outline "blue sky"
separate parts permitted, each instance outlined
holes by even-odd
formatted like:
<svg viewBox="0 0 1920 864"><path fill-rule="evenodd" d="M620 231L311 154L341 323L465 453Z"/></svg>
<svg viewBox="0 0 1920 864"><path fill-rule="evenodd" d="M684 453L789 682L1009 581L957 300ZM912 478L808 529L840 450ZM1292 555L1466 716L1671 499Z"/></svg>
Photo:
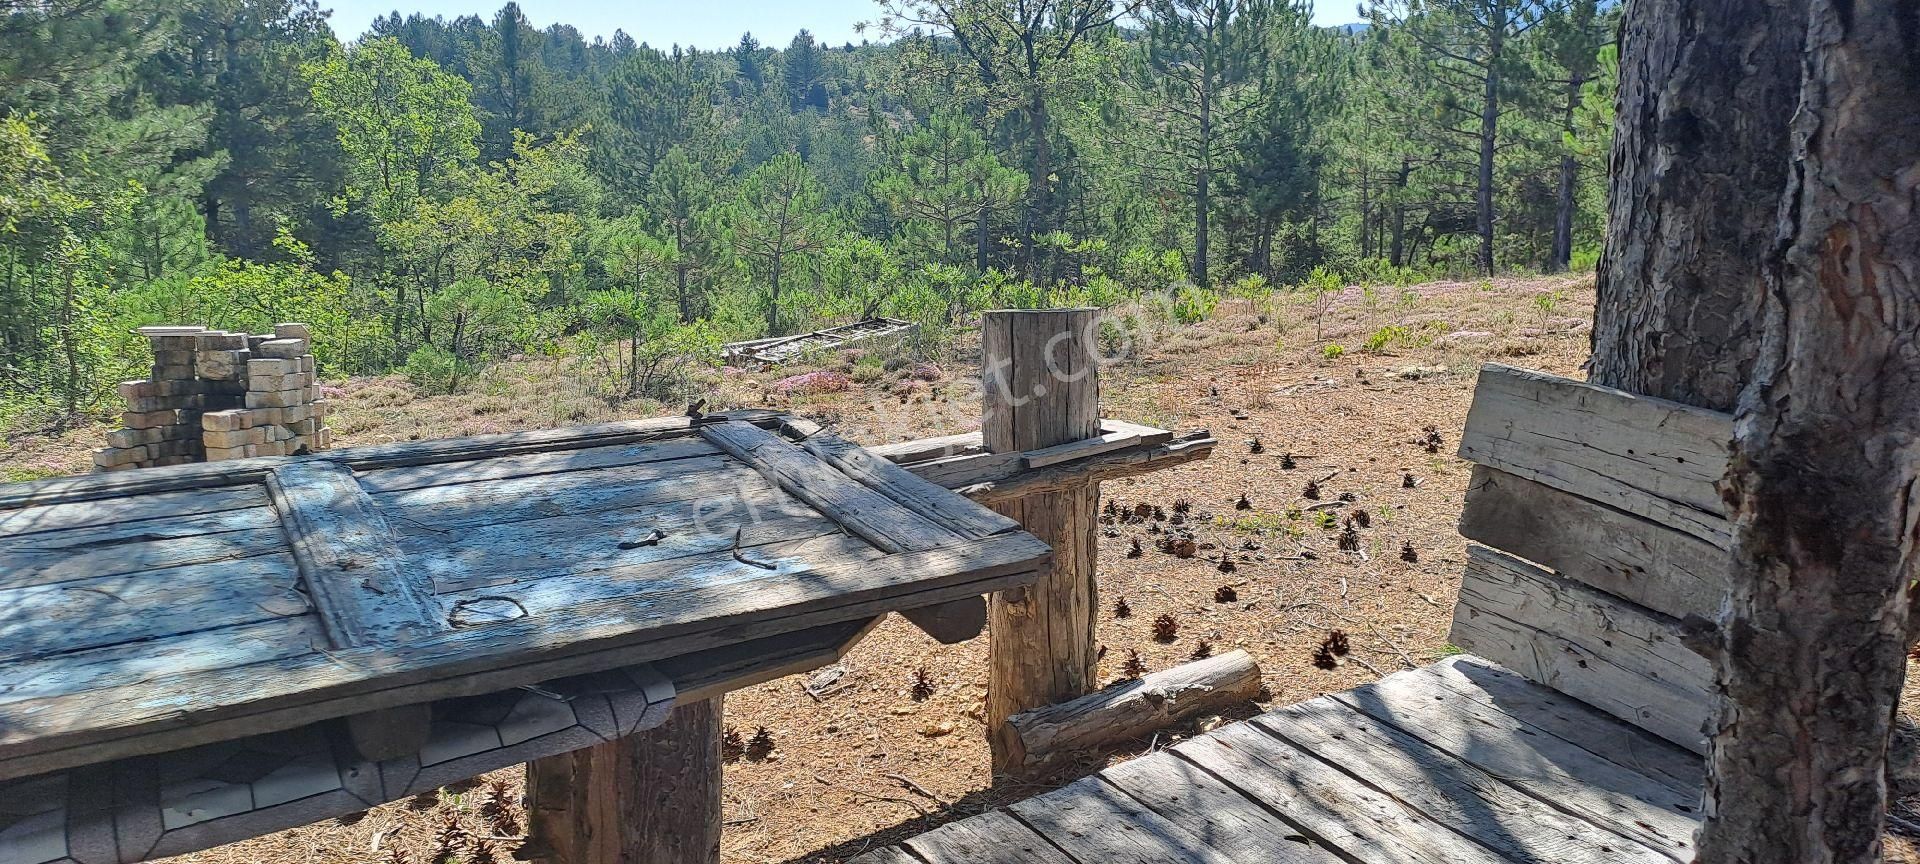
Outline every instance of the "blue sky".
<svg viewBox="0 0 1920 864"><path fill-rule="evenodd" d="M599 0L520 0L523 11L537 28L560 22L574 26L590 39L622 29L637 40L662 48L676 43L710 49L732 46L743 32L751 31L764 44L782 48L799 29L805 28L830 45L863 39L854 29L860 21L878 21L878 7L873 0ZM320 6L334 10L330 21L339 38L351 40L365 32L373 19L393 11L452 17L473 13L489 20L506 0L320 0ZM1352 0L1333 0L1315 13L1316 24L1333 25L1357 20ZM870 32L868 38L879 40L878 32Z"/></svg>

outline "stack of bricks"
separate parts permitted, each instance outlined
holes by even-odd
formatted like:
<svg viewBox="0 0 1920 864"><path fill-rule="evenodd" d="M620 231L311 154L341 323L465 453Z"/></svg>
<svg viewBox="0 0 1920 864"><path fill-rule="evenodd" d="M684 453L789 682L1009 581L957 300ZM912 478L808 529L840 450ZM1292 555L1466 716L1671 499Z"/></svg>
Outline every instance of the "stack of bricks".
<svg viewBox="0 0 1920 864"><path fill-rule="evenodd" d="M279 324L269 336L222 332L202 327L146 327L137 331L149 339L155 353L152 379L121 383L119 393L128 402L121 429L108 435L109 446L95 453L95 464L102 471L272 455L296 455L329 448L332 434L325 426L326 402L319 394L308 326L301 324Z"/></svg>
<svg viewBox="0 0 1920 864"><path fill-rule="evenodd" d="M319 394L308 326L301 324L279 324L271 335L247 336L236 334L200 350L197 369L202 378L238 382L243 386L241 406L206 412L201 418L205 458L210 461L261 456L295 455L329 448L331 433L325 426L326 402Z"/></svg>
<svg viewBox="0 0 1920 864"><path fill-rule="evenodd" d="M122 382L117 388L128 409L122 415L123 428L108 435L108 446L94 453L94 463L100 471L182 464L203 459L200 418L207 405L207 390L195 373L196 343L205 327L143 327L137 331L150 340L154 359L151 379Z"/></svg>

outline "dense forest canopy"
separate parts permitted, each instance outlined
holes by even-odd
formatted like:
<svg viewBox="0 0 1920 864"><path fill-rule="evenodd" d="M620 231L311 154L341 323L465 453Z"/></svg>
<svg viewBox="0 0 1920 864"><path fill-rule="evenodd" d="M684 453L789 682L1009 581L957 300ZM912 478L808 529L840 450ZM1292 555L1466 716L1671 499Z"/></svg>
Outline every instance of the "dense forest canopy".
<svg viewBox="0 0 1920 864"><path fill-rule="evenodd" d="M1599 239L1614 73L1612 4L1598 0L1378 0L1359 26L1316 28L1304 4L1256 0L879 0L869 43L829 46L802 30L779 47L747 35L721 51L649 46L644 33L589 39L567 25L535 29L511 1L490 19L388 15L344 44L315 0L0 0L0 428L47 428L101 409L113 383L143 365L129 328L166 320L256 330L279 319L313 322L326 375L399 371L446 388L489 359L529 352L598 357L610 398L668 395L672 367L709 358L721 342L879 313L916 320L935 342L969 309L1069 303L1104 305L1156 295L1176 316L1208 307L1214 294L1591 265Z"/></svg>

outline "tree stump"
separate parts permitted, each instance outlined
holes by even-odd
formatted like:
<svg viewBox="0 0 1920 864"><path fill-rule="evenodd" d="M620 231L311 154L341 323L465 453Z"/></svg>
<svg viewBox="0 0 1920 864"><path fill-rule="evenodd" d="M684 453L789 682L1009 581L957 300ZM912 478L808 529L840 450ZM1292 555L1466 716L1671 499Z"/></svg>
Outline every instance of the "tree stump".
<svg viewBox="0 0 1920 864"><path fill-rule="evenodd" d="M1020 773L1025 763L1008 751L996 731L1014 714L1085 695L1096 681L1095 626L1097 607L1094 560L1098 484L1085 483L1059 491L1032 495L992 506L1053 547L1053 568L1031 587L993 594L989 607L990 673L986 710L995 774ZM986 312L983 319L982 435L985 449L997 453L1032 450L1099 436L1098 371L1094 309Z"/></svg>

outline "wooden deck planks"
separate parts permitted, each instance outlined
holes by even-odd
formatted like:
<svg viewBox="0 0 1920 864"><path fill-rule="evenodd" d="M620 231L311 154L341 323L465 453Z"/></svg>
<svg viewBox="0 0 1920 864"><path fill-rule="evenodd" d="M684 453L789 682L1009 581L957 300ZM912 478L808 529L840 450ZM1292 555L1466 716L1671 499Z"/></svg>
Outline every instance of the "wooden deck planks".
<svg viewBox="0 0 1920 864"><path fill-rule="evenodd" d="M1681 795L1699 797L1706 786L1706 767L1701 757L1564 694L1534 683L1481 657L1458 655L1420 669L1437 683L1533 729L1552 734L1661 782Z"/></svg>
<svg viewBox="0 0 1920 864"><path fill-rule="evenodd" d="M889 497L836 470L774 434L744 422L729 422L702 426L701 435L733 457L756 468L771 481L877 547L890 552L929 550L964 540L958 533L910 510Z"/></svg>
<svg viewBox="0 0 1920 864"><path fill-rule="evenodd" d="M1302 832L1319 844L1373 864L1507 864L1503 858L1313 756L1247 724L1237 723L1177 745L1172 751L1299 825Z"/></svg>
<svg viewBox="0 0 1920 864"><path fill-rule="evenodd" d="M1272 862L1280 864L1337 864L1342 860L1327 849L1318 846L1294 824L1275 816L1259 803L1215 777L1195 763L1164 752L1129 761L1105 770L1098 776L1164 818L1181 827L1211 849L1239 862Z"/></svg>
<svg viewBox="0 0 1920 864"><path fill-rule="evenodd" d="M1678 857L1690 856L1691 838L1701 822L1698 814L1702 785L1684 791L1558 736L1529 727L1521 718L1497 711L1453 691L1428 672L1417 670L1396 674L1367 685L1332 695L1335 699L1503 780L1553 807ZM1590 718L1603 728L1619 724L1610 718ZM1580 730L1563 727L1564 731L1581 738Z"/></svg>
<svg viewBox="0 0 1920 864"><path fill-rule="evenodd" d="M1623 837L1584 819L1563 813L1496 778L1397 729L1355 711L1332 698L1324 697L1258 716L1251 721L1256 727L1320 758L1501 855L1520 862L1554 864L1662 864L1679 859Z"/></svg>
<svg viewBox="0 0 1920 864"><path fill-rule="evenodd" d="M1059 850L1022 822L1005 812L996 810L945 825L911 839L904 846L917 856L913 863L938 864L1076 864L1075 860Z"/></svg>
<svg viewBox="0 0 1920 864"><path fill-rule="evenodd" d="M1209 847L1206 840L1173 821L1163 817L1095 775L1043 795L1016 803L1007 808L1022 822L1082 864L1166 864L1170 862L1191 862L1195 864L1239 864L1226 853Z"/></svg>

